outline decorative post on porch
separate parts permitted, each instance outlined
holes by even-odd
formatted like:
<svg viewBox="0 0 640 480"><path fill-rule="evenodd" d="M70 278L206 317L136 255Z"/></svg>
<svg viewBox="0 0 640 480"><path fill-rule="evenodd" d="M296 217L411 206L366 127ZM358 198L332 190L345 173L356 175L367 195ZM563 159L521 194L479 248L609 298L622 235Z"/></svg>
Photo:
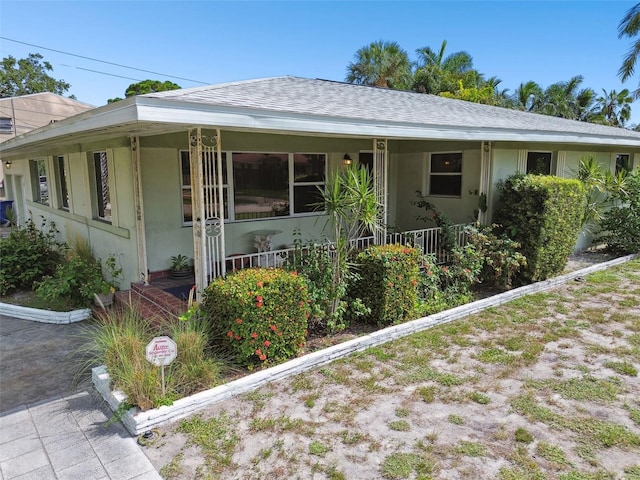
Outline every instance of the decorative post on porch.
<svg viewBox="0 0 640 480"><path fill-rule="evenodd" d="M212 279L220 276L224 276L226 272L225 260L224 219L224 200L220 130L216 129L216 135L209 137L202 135L201 129L197 128L189 132L193 219L194 251L194 265L196 285L197 299L201 300L202 293Z"/></svg>
<svg viewBox="0 0 640 480"><path fill-rule="evenodd" d="M189 130L190 173L193 230L194 250L194 268L197 300L200 301L204 289L207 285L204 250L204 238L203 234L204 226L204 216L203 207L204 199L203 194L204 190L201 161L202 155L202 143L201 128Z"/></svg>
<svg viewBox="0 0 640 480"><path fill-rule="evenodd" d="M374 139L373 143L374 151L373 159L374 166L373 171L374 187L378 203L381 207L382 213L374 233L374 242L378 245L382 245L386 243L388 208L387 194L388 182L388 162L387 139Z"/></svg>
<svg viewBox="0 0 640 480"><path fill-rule="evenodd" d="M490 216L490 211L488 199L491 179L491 142L487 141L483 141L481 144L481 168L478 194L479 198L478 213L478 222L482 224L486 224Z"/></svg>
<svg viewBox="0 0 640 480"><path fill-rule="evenodd" d="M134 203L136 215L135 223L136 227L136 236L138 260L140 279L144 284L149 284L146 245L146 240L144 214L142 187L140 159L140 144L139 137L130 137L130 143L134 185Z"/></svg>

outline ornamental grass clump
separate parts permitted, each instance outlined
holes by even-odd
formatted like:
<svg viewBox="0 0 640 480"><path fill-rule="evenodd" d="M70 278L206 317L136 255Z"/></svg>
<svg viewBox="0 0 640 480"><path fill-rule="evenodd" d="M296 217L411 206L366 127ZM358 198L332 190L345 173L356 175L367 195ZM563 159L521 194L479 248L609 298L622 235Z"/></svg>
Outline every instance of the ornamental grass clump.
<svg viewBox="0 0 640 480"><path fill-rule="evenodd" d="M364 318L367 322L381 325L388 325L413 319L418 301L417 289L419 272L419 265L421 258L420 252L415 248L399 245L386 245L382 246L371 246L356 256L357 271L359 278L354 287L354 296L361 298L363 302L372 311Z"/></svg>
<svg viewBox="0 0 640 480"><path fill-rule="evenodd" d="M178 321L150 323L143 319L130 305L119 309L108 310L94 323L87 327L83 334L88 339L82 353L85 358L84 367L91 367L102 364L106 366L113 388L121 390L126 397L127 404L145 410L170 404L175 400L213 387L220 383L225 371L223 362L213 357L209 349L209 325L196 317ZM146 358L146 346L153 338L162 335L167 335L173 338L177 346L177 355L175 360L165 368L165 393L162 392L161 369L150 363Z"/></svg>
<svg viewBox="0 0 640 480"><path fill-rule="evenodd" d="M202 314L211 322L214 338L221 338L222 346L230 350L239 363L251 369L261 365L282 362L299 354L304 346L307 329L307 322L310 312L308 301L309 296L306 281L295 272L290 272L279 269L264 269L257 268L242 270L215 280L206 288L201 308Z"/></svg>

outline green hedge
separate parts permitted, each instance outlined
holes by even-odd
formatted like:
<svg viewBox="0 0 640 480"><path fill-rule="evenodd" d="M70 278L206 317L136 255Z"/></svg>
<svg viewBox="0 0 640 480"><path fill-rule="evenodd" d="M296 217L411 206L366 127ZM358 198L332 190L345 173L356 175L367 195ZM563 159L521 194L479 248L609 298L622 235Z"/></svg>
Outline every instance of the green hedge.
<svg viewBox="0 0 640 480"><path fill-rule="evenodd" d="M527 281L537 281L546 279L562 271L576 243L581 226L582 215L585 209L586 196L585 189L579 180L567 179L552 176L530 175L515 175L504 181L500 186L500 195L495 219L502 227L509 237L521 244L521 251L527 259L527 268L522 271L522 277Z"/></svg>
<svg viewBox="0 0 640 480"><path fill-rule="evenodd" d="M356 260L358 267L357 272L360 278L355 284L352 296L360 298L366 306L371 309L371 313L364 318L366 322L387 325L413 319L418 301L417 288L421 255L417 249L400 245L386 245L384 246L371 246L357 255Z"/></svg>
<svg viewBox="0 0 640 480"><path fill-rule="evenodd" d="M215 337L222 338L240 362L250 368L263 364L280 362L296 356L304 346L309 312L307 282L295 273L279 269L255 269L242 270L215 280L205 289L201 312L211 323Z"/></svg>

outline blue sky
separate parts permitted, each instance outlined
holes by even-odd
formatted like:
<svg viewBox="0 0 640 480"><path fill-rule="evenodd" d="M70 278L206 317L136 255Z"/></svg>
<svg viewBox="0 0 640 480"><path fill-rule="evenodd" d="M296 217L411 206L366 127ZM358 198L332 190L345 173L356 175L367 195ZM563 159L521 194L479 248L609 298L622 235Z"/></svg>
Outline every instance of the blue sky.
<svg viewBox="0 0 640 480"><path fill-rule="evenodd" d="M640 74L623 85L616 74L631 41L617 38L617 26L624 13L636 2L624 1L388 1L157 1L0 1L0 36L73 54L206 83L213 83L283 75L344 81L347 66L358 49L376 40L396 41L415 59L415 49L426 46L437 49L446 38L448 53L464 50L472 55L475 67L488 77L495 76L503 80L501 86L512 91L522 82L533 80L544 86L582 74L584 85L597 91L637 87ZM173 81L186 88L202 84L101 63L0 39L1 56L25 57L30 53L41 53L54 67L53 76L71 83L70 92L79 100L95 105L103 105L109 97L123 96L128 85L148 78ZM632 123L640 123L640 102L634 102Z"/></svg>

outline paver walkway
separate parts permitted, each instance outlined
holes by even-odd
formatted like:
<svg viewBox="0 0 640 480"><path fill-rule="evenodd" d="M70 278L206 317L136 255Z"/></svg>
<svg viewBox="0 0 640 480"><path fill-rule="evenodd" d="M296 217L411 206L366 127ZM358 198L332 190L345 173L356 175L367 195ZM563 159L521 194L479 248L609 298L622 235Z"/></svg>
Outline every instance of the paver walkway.
<svg viewBox="0 0 640 480"><path fill-rule="evenodd" d="M75 334L78 325L63 325L41 324L15 319L0 315L0 480L26 479L129 480L153 480L161 478L137 444L120 422L108 422L110 410L91 388L74 392L70 387L74 367L70 352L79 339ZM38 351L38 362L32 355ZM55 342L57 348L51 348L51 342ZM68 372L66 377L59 372Z"/></svg>

